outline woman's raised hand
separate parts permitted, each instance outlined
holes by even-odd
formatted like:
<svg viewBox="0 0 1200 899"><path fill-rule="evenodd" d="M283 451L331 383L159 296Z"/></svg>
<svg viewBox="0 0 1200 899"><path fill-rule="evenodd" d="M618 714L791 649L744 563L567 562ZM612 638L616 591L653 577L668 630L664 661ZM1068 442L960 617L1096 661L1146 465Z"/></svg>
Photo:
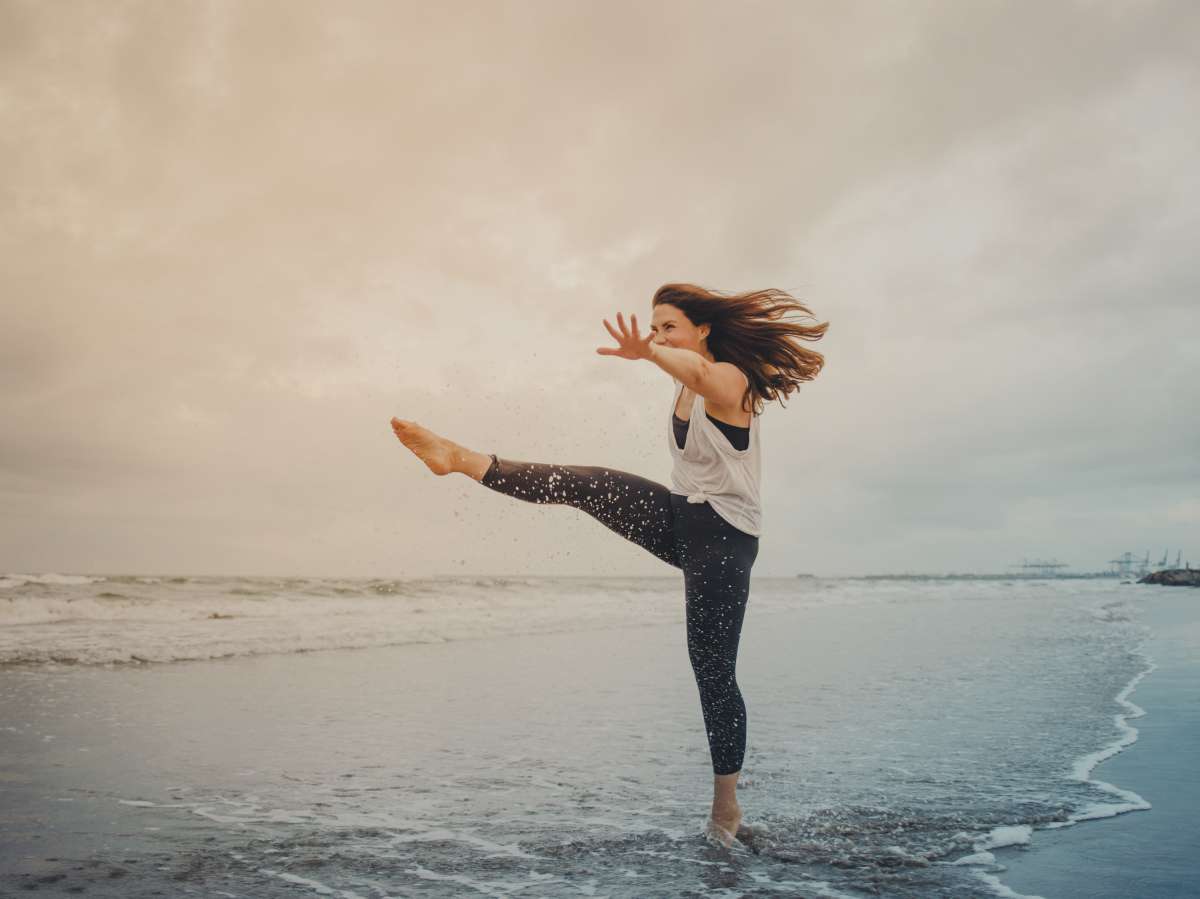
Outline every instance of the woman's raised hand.
<svg viewBox="0 0 1200 899"><path fill-rule="evenodd" d="M603 320L605 327L619 344L619 348L601 347L597 349L597 354L616 356L631 360L650 359L653 351L651 345L655 335L653 330L644 338L639 335L636 314L631 316L632 330L628 329L621 313L617 312L617 321L620 328L619 332L610 325L607 319Z"/></svg>

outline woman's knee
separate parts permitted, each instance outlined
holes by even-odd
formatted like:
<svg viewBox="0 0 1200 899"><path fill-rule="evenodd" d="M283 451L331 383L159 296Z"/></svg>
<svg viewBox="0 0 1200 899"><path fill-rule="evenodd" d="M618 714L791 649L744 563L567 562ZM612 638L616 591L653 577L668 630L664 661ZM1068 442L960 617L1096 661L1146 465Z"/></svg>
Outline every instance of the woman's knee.
<svg viewBox="0 0 1200 899"><path fill-rule="evenodd" d="M486 486L501 493L535 504L563 504L579 506L591 495L588 488L588 478L574 467L550 463L526 462L499 458L494 456L494 461L481 481Z"/></svg>
<svg viewBox="0 0 1200 899"><path fill-rule="evenodd" d="M722 656L715 656L707 652L699 652L693 651L690 655L691 664L696 680L704 689L719 690L736 690L736 667L732 661Z"/></svg>

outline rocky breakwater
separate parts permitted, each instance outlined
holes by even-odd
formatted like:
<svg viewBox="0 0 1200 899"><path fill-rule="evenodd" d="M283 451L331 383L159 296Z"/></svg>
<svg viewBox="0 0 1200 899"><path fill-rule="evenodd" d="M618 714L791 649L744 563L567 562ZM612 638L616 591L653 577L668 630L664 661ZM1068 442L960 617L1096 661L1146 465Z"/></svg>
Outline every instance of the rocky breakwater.
<svg viewBox="0 0 1200 899"><path fill-rule="evenodd" d="M1155 572L1147 575L1139 579L1138 583L1147 583L1171 586L1183 586L1200 587L1200 569L1172 569Z"/></svg>

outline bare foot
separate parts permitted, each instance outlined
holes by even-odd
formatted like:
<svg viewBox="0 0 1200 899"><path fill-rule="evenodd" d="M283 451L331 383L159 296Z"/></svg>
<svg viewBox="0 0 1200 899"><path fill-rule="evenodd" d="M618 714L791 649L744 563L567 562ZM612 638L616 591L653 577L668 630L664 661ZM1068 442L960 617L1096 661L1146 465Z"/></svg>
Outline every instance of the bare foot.
<svg viewBox="0 0 1200 899"><path fill-rule="evenodd" d="M726 847L732 846L740 827L742 819L742 814L740 807L734 806L714 810L708 821L707 834L719 840Z"/></svg>
<svg viewBox="0 0 1200 899"><path fill-rule="evenodd" d="M432 472L438 475L445 475L457 470L455 466L455 451L463 449L451 441L438 435L415 422L392 417L391 424L397 438L426 464Z"/></svg>

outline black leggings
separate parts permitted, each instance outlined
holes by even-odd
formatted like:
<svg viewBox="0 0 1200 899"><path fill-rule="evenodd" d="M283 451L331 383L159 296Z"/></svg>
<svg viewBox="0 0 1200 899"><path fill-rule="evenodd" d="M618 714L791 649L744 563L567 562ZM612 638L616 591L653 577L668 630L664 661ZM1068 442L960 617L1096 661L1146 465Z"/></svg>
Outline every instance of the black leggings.
<svg viewBox="0 0 1200 899"><path fill-rule="evenodd" d="M749 591L751 570L758 551L759 538L743 532L720 517L708 502L693 504L662 485L633 474L601 467L522 462L492 456L493 461L480 483L498 492L536 504L566 504L586 512L610 529L684 572L687 645L699 692L714 774L732 774L741 770L746 746L746 708L735 678L737 651Z"/></svg>

